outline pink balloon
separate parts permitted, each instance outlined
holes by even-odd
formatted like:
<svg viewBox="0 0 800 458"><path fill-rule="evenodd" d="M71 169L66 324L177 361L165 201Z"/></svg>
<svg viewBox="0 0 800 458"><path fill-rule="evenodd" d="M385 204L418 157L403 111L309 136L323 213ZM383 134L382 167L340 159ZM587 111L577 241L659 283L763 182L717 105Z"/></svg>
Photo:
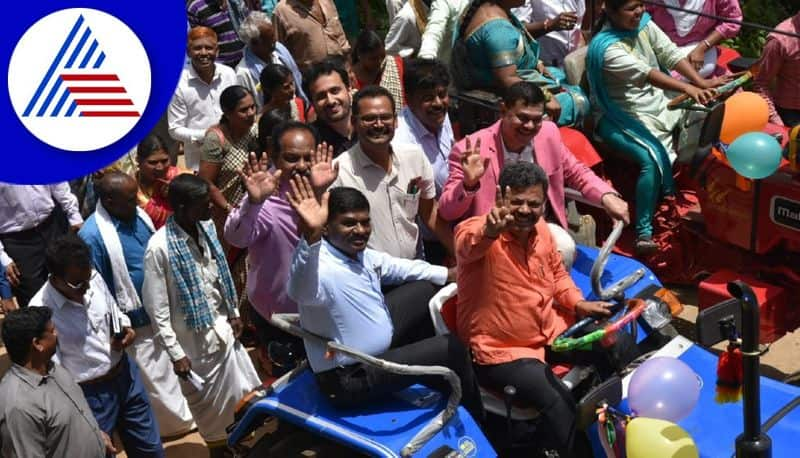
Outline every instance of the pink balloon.
<svg viewBox="0 0 800 458"><path fill-rule="evenodd" d="M655 357L649 359L636 369L631 379L628 390L629 406L634 413L639 416L666 420L676 422L686 417L693 409L698 402L701 385L701 379L688 365L676 358L670 357Z"/></svg>

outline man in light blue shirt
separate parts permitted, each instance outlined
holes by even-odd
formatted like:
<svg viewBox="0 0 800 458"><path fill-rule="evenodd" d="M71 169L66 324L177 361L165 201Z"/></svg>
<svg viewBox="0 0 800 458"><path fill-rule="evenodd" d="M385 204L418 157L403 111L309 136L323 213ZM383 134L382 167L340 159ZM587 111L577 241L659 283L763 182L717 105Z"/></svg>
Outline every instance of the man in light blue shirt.
<svg viewBox="0 0 800 458"><path fill-rule="evenodd" d="M423 261L397 258L366 248L371 231L368 200L359 190L345 187L333 189L318 202L306 178L296 177L289 199L302 221L302 237L293 256L288 293L298 304L302 326L309 331L374 356L402 364L447 366L460 376L463 391L462 402L479 422L482 418L482 409L477 384L472 370L468 351L454 335L434 336L427 304L436 289L430 283L441 285L452 279L453 272L444 267L431 265ZM402 389L415 383L423 383L441 391L450 391L441 377L419 377L391 374L376 368L358 363L343 355L326 358L326 347L315 342L305 341L310 364L321 390L334 405L345 407L365 402ZM401 285L384 296L381 285Z"/></svg>
<svg viewBox="0 0 800 458"><path fill-rule="evenodd" d="M441 193L449 174L448 159L454 140L454 136L448 113L449 103L448 90L450 79L447 69L441 62L429 59L411 59L405 65L403 80L408 105L401 111L392 145L413 144L421 147L433 168L437 199Z"/></svg>
<svg viewBox="0 0 800 458"><path fill-rule="evenodd" d="M392 144L396 149L404 143L419 146L432 166L437 201L441 193L449 175L449 166L448 159L455 140L448 113L449 105L448 89L450 82L448 70L440 61L429 59L412 59L406 62L403 80L408 105L401 111ZM433 263L443 263L448 253L445 248L425 225L420 226L425 259Z"/></svg>

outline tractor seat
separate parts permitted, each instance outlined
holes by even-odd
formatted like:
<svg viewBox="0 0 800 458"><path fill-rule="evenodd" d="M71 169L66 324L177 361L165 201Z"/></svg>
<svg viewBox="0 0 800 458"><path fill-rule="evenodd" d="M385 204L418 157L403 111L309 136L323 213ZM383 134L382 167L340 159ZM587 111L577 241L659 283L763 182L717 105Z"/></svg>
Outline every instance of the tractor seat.
<svg viewBox="0 0 800 458"><path fill-rule="evenodd" d="M429 302L429 309L434 327L437 335L449 334L451 329L456 328L457 284L451 283L442 288ZM593 373L593 368L585 366L572 366L560 364L551 367L554 373L571 392ZM501 392L480 386L480 393L483 406L488 412L502 417L506 416L505 394ZM534 420L539 414L536 409L518 402L512 402L511 419L517 421Z"/></svg>

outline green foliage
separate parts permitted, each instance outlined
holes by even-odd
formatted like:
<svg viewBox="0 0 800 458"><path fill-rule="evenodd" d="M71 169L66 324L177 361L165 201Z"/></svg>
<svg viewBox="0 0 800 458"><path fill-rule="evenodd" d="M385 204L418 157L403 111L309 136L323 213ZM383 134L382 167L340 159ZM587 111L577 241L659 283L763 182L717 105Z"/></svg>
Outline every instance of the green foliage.
<svg viewBox="0 0 800 458"><path fill-rule="evenodd" d="M741 5L745 22L750 22L770 27L774 27L785 19L796 12L798 8L798 0L741 0ZM747 27L743 27L738 36L731 40L726 40L724 44L736 50L745 57L759 57L769 32Z"/></svg>

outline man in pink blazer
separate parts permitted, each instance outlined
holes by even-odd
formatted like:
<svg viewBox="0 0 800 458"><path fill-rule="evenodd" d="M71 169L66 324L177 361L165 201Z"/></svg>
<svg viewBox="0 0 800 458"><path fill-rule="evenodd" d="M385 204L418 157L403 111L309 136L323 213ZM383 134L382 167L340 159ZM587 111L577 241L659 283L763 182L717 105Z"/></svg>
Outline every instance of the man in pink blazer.
<svg viewBox="0 0 800 458"><path fill-rule="evenodd" d="M610 185L596 175L575 157L563 143L557 126L549 121L544 121L544 93L535 85L528 82L519 82L509 87L501 103L501 118L498 122L463 139L454 146L449 157L449 176L439 201L439 215L447 221L457 222L470 217L488 213L494 205L496 188L500 173L505 163L513 161L524 161L535 162L544 169L548 176L548 214L563 228L567 227L565 195L565 186L578 190L586 199L603 207L612 218L630 223L628 205Z"/></svg>

